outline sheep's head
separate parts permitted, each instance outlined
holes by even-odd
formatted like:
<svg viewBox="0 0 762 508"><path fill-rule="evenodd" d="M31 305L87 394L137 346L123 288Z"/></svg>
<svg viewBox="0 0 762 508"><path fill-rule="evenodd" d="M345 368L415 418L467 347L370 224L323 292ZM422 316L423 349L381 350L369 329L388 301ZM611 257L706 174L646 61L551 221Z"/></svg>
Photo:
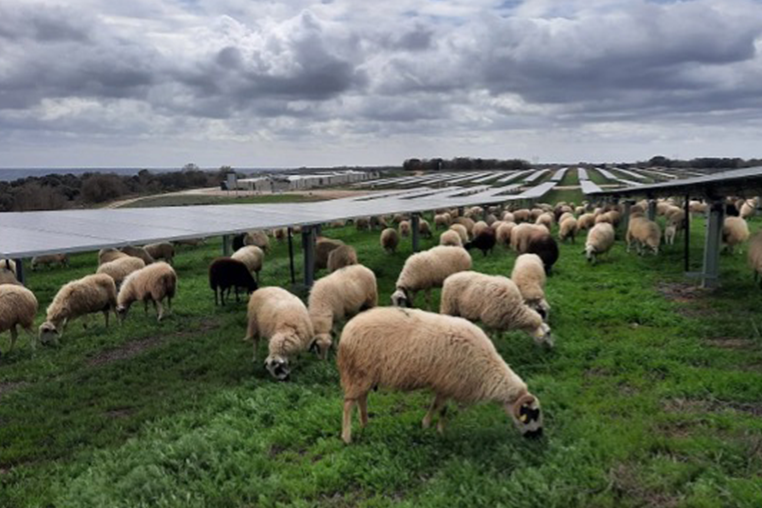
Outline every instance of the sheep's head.
<svg viewBox="0 0 762 508"><path fill-rule="evenodd" d="M40 325L39 330L39 340L42 345L46 345L52 343L57 343L59 338L60 334L55 325L51 321L47 321Z"/></svg>
<svg viewBox="0 0 762 508"><path fill-rule="evenodd" d="M546 299L542 297L538 299L527 302L529 307L537 312L545 323L549 320L550 306Z"/></svg>
<svg viewBox="0 0 762 508"><path fill-rule="evenodd" d="M592 261L594 260L595 248L592 244L587 244L584 251L583 252L585 255L588 261Z"/></svg>
<svg viewBox="0 0 762 508"><path fill-rule="evenodd" d="M316 335L311 342L309 347L309 351L314 353L322 359L326 359L328 355L328 352L332 345L332 341L331 337L329 333L322 333Z"/></svg>
<svg viewBox="0 0 762 508"><path fill-rule="evenodd" d="M534 339L537 344L543 344L551 348L554 346L554 340L551 333L551 328L546 323L542 323L532 334Z"/></svg>
<svg viewBox="0 0 762 508"><path fill-rule="evenodd" d="M527 393L519 397L513 404L507 403L505 409L523 436L530 438L537 438L542 437L543 431L543 418L539 400L533 395Z"/></svg>
<svg viewBox="0 0 762 508"><path fill-rule="evenodd" d="M264 363L267 370L273 377L280 381L284 381L288 379L290 373L289 360L279 355L269 355Z"/></svg>
<svg viewBox="0 0 762 508"><path fill-rule="evenodd" d="M122 305L118 305L116 308L116 313L120 320L122 323L125 319L129 310L129 306Z"/></svg>
<svg viewBox="0 0 762 508"><path fill-rule="evenodd" d="M398 307L412 307L412 303L410 299L409 295L406 289L398 287L396 291L391 295L391 299L393 306Z"/></svg>

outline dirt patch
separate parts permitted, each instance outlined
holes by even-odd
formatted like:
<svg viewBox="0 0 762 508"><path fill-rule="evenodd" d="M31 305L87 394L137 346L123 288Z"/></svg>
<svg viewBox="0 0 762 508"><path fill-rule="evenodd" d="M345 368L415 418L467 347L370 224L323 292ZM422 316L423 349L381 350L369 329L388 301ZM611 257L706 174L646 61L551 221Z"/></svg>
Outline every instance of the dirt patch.
<svg viewBox="0 0 762 508"><path fill-rule="evenodd" d="M762 403L742 403L729 401L696 399L668 399L663 404L664 410L668 412L677 413L694 412L692 413L711 412L721 412L729 409L757 417L762 416Z"/></svg>
<svg viewBox="0 0 762 508"><path fill-rule="evenodd" d="M132 415L136 411L132 408L117 408L109 410L104 413L108 418L117 419L121 419L126 418Z"/></svg>
<svg viewBox="0 0 762 508"><path fill-rule="evenodd" d="M670 495L656 491L641 484L637 477L637 471L635 467L625 464L621 464L609 471L609 476L612 489L616 492L619 498L623 500L637 500L636 506L668 508L678 506L680 499Z"/></svg>
<svg viewBox="0 0 762 508"><path fill-rule="evenodd" d="M5 395L6 395L22 388L29 383L23 382L0 382L0 399Z"/></svg>
<svg viewBox="0 0 762 508"><path fill-rule="evenodd" d="M705 343L710 346L726 349L742 350L747 349L754 349L756 345L754 342L747 339L722 337L718 338L710 339L705 340Z"/></svg>
<svg viewBox="0 0 762 508"><path fill-rule="evenodd" d="M709 291L693 284L678 282L659 282L656 287L657 291L663 295L668 300L683 303L691 302L695 300L702 299Z"/></svg>
<svg viewBox="0 0 762 508"><path fill-rule="evenodd" d="M271 446L268 452L268 456L271 458L274 458L278 456L288 449L287 448L287 447L279 445L275 445Z"/></svg>

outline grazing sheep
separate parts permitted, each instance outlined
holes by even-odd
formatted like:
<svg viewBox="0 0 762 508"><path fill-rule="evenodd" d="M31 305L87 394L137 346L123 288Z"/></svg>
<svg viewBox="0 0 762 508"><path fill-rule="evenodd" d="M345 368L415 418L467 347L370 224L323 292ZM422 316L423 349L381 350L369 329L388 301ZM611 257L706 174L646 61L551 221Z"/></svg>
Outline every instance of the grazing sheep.
<svg viewBox="0 0 762 508"><path fill-rule="evenodd" d="M341 228L346 226L346 221L344 220L338 220L331 222L330 225L331 228Z"/></svg>
<svg viewBox="0 0 762 508"><path fill-rule="evenodd" d="M340 340L337 360L344 396L342 439L348 445L351 441L352 414L355 404L359 405L361 426L367 426L367 394L375 387L385 387L405 391L430 388L436 396L422 423L424 428L429 427L435 414L439 413L438 432L444 432L444 417L447 402L450 398L462 404L472 404L483 401L499 402L525 437L538 437L542 435L542 415L538 399L530 394L525 383L514 373L497 352L492 342L479 327L464 319L416 310L388 308L373 309L356 316L345 326Z"/></svg>
<svg viewBox="0 0 762 508"><path fill-rule="evenodd" d="M177 276L173 268L165 262L158 262L147 266L130 274L123 282L117 298L117 313L121 319L125 319L131 305L136 301L143 301L147 312L147 302L152 301L157 311L157 321L161 321L164 315L162 300L167 299L167 307L171 313L171 300L175 296L177 285Z"/></svg>
<svg viewBox="0 0 762 508"><path fill-rule="evenodd" d="M449 246L464 247L460 236L456 231L452 230L448 230L443 232L440 236L440 240L439 244L445 246Z"/></svg>
<svg viewBox="0 0 762 508"><path fill-rule="evenodd" d="M515 224L516 220L515 217L513 213L509 211L504 211L500 219L504 222L514 222Z"/></svg>
<svg viewBox="0 0 762 508"><path fill-rule="evenodd" d="M526 252L529 240L532 234L549 234L545 227L527 223L522 223L514 227L511 232L511 248L517 252L522 253Z"/></svg>
<svg viewBox="0 0 762 508"><path fill-rule="evenodd" d="M464 225L458 224L454 224L450 226L450 230L455 231L459 235L461 239L461 243L464 244L468 242L469 236L467 230Z"/></svg>
<svg viewBox="0 0 762 508"><path fill-rule="evenodd" d="M392 222L399 225L402 221L406 220L406 216L402 214L395 214L393 217Z"/></svg>
<svg viewBox="0 0 762 508"><path fill-rule="evenodd" d="M298 297L279 287L266 287L257 290L252 294L247 307L248 325L245 341L253 341L253 361L255 361L259 340L263 338L269 341L269 354L265 361L265 367L272 376L279 380L286 380L290 374L290 358L309 347L315 334L307 308Z"/></svg>
<svg viewBox="0 0 762 508"><path fill-rule="evenodd" d="M351 266L344 267L317 281L310 292L308 307L315 335L313 343L319 354L322 358L326 358L328 351L332 344L332 335L340 322L364 310L377 306L378 302L378 294L376 278L373 271L362 265L356 264Z"/></svg>
<svg viewBox="0 0 762 508"><path fill-rule="evenodd" d="M401 237L407 237L410 235L411 229L410 221L404 220L399 223L398 227L399 229L399 233Z"/></svg>
<svg viewBox="0 0 762 508"><path fill-rule="evenodd" d="M139 258L130 256L125 256L103 264L98 267L96 273L105 273L113 278L116 286L119 287L123 281L129 274L146 266L143 260Z"/></svg>
<svg viewBox="0 0 762 508"><path fill-rule="evenodd" d="M252 245L244 246L237 250L232 254L231 259L237 260L243 263L249 272L255 274L257 283L260 281L260 271L262 271L265 254L263 250L256 246ZM240 287L249 287L248 281L246 285Z"/></svg>
<svg viewBox="0 0 762 508"><path fill-rule="evenodd" d="M4 268L10 271L15 277L16 275L16 264L14 260L5 258L0 258L0 268Z"/></svg>
<svg viewBox="0 0 762 508"><path fill-rule="evenodd" d="M483 255L486 256L488 252L491 252L496 244L496 236L495 232L491 227L487 226L487 228L479 232L479 234L475 235L472 240L464 246L467 250L471 250L472 248L476 248L482 251Z"/></svg>
<svg viewBox="0 0 762 508"><path fill-rule="evenodd" d="M739 217L725 217L722 230L722 241L725 245L725 249L732 254L735 246L740 244L748 240L750 235L748 224L745 220Z"/></svg>
<svg viewBox="0 0 762 508"><path fill-rule="evenodd" d="M472 231L471 230L472 237L476 237L477 236L482 232L486 230L490 227L486 222L482 221L479 221L474 224Z"/></svg>
<svg viewBox="0 0 762 508"><path fill-rule="evenodd" d="M38 303L34 294L28 289L21 286L7 284L5 285L0 285L0 334L6 331L10 331L11 338L9 352L13 350L18 336L17 326L19 325L27 331L31 336L31 344L33 349L35 346L35 337L32 329L34 321L38 308Z"/></svg>
<svg viewBox="0 0 762 508"><path fill-rule="evenodd" d="M330 252L327 263L327 268L329 272L333 272L341 268L352 265L358 265L358 260L356 251L353 246L346 245L342 245Z"/></svg>
<svg viewBox="0 0 762 508"><path fill-rule="evenodd" d="M191 238L193 239L174 240L175 245L180 245L195 246L193 247L204 245L206 244L205 238Z"/></svg>
<svg viewBox="0 0 762 508"><path fill-rule="evenodd" d="M669 223L665 228L664 233L664 243L667 245L674 245L675 239L677 232L677 225Z"/></svg>
<svg viewBox="0 0 762 508"><path fill-rule="evenodd" d="M146 265L153 263L155 260L144 248L140 247L131 246L127 246L122 248L122 252L130 256L137 257L143 260Z"/></svg>
<svg viewBox="0 0 762 508"><path fill-rule="evenodd" d="M361 217L354 220L356 228L358 231L365 230L370 230L371 228L370 218L368 217Z"/></svg>
<svg viewBox="0 0 762 508"><path fill-rule="evenodd" d="M370 225L371 229L376 228L384 229L388 227L388 223L385 217L383 216L374 216L370 218Z"/></svg>
<svg viewBox="0 0 762 508"><path fill-rule="evenodd" d="M553 266L559 257L559 249L556 240L551 236L549 232L542 232L537 231L530 232L525 251L519 253L531 253L536 254L542 259L546 274L550 274Z"/></svg>
<svg viewBox="0 0 762 508"><path fill-rule="evenodd" d="M51 342L58 345L58 340L62 335L68 323L79 317L98 312L103 312L106 327L109 323L109 312L117 308L117 296L115 283L111 276L104 274L94 274L69 282L60 289L47 309L46 321L39 328L40 341L44 344Z"/></svg>
<svg viewBox="0 0 762 508"><path fill-rule="evenodd" d="M565 212L561 214L557 220L557 221L559 225L565 220L568 218L573 218L577 219L574 217L573 213L569 212Z"/></svg>
<svg viewBox="0 0 762 508"><path fill-rule="evenodd" d="M703 202L695 200L691 200L689 203L689 209L690 213L695 214L705 214L708 209L708 205Z"/></svg>
<svg viewBox="0 0 762 508"><path fill-rule="evenodd" d="M99 251L98 256L98 264L101 265L119 258L128 257L128 254L114 248L104 248Z"/></svg>
<svg viewBox="0 0 762 508"><path fill-rule="evenodd" d="M15 264L12 260L4 259L2 261L2 265L0 265L0 285L17 285L21 286L21 283L16 279Z"/></svg>
<svg viewBox="0 0 762 508"><path fill-rule="evenodd" d="M609 223L603 222L596 225L588 231L584 252L588 261L595 264L597 260L597 256L608 252L614 244L615 238L615 232L613 226Z"/></svg>
<svg viewBox="0 0 762 508"><path fill-rule="evenodd" d="M159 243L148 244L143 247L148 254L155 260L163 260L170 264L172 264L175 253L174 246L168 242L157 242Z"/></svg>
<svg viewBox="0 0 762 508"><path fill-rule="evenodd" d="M550 233L554 220L553 214L548 213L544 213L537 217L535 224L537 225L541 225L545 227Z"/></svg>
<svg viewBox="0 0 762 508"><path fill-rule="evenodd" d="M496 216L493 214L488 214L484 220L488 225L492 226L498 220Z"/></svg>
<svg viewBox="0 0 762 508"><path fill-rule="evenodd" d="M31 268L34 272L38 268L42 266L46 266L59 265L63 267L69 267L69 255L65 253L62 254L53 254L33 257L31 261Z"/></svg>
<svg viewBox="0 0 762 508"><path fill-rule="evenodd" d="M532 217L531 211L527 209L520 209L513 212L515 221L518 224L531 221Z"/></svg>
<svg viewBox="0 0 762 508"><path fill-rule="evenodd" d="M476 223L471 219L467 217L460 217L454 220L454 224L459 224L464 226L469 236L473 236L473 229Z"/></svg>
<svg viewBox="0 0 762 508"><path fill-rule="evenodd" d="M243 246L247 245L251 245L256 246L266 253L270 251L270 245L269 238L265 232L260 230L250 231L251 232L246 233L243 239ZM235 248L236 250L240 249L240 246Z"/></svg>
<svg viewBox="0 0 762 508"><path fill-rule="evenodd" d="M210 288L214 291L215 299L215 305L218 305L218 289L219 291L219 300L223 306L225 302L226 290L229 296L231 288L234 289L237 303L239 300L238 288L243 288L249 294L256 290L258 285L252 276L250 268L244 260L240 258L218 257L210 264L208 272ZM260 248L253 246L246 246L235 252L237 254L248 248Z"/></svg>
<svg viewBox="0 0 762 508"><path fill-rule="evenodd" d="M751 267L754 272L754 278L755 282L760 280L760 285L762 288L762 279L758 278L761 273L762 275L762 231L752 236L749 242L748 260Z"/></svg>
<svg viewBox="0 0 762 508"><path fill-rule="evenodd" d="M467 209L463 217L473 220L474 218L478 218L483 217L484 213L484 209L479 206L474 206Z"/></svg>
<svg viewBox="0 0 762 508"><path fill-rule="evenodd" d="M575 241L575 236L577 229L577 221L574 217L570 216L560 222L559 231L558 237L560 241L564 242L567 238L571 238L573 244Z"/></svg>
<svg viewBox="0 0 762 508"><path fill-rule="evenodd" d="M452 218L449 213L445 212L445 213L435 215L434 219L435 227L439 230L440 226L444 229L448 229L452 222Z"/></svg>
<svg viewBox="0 0 762 508"><path fill-rule="evenodd" d="M282 242L286 240L288 236L288 232L287 228L281 227L283 228L277 228L273 230L273 236L277 241Z"/></svg>
<svg viewBox="0 0 762 508"><path fill-rule="evenodd" d="M433 237L433 234L431 230L430 224L425 219L421 218L419 220L419 233L424 237L429 239Z"/></svg>
<svg viewBox="0 0 762 508"><path fill-rule="evenodd" d="M661 239L661 230L658 224L640 215L635 215L630 219L625 238L627 245L627 252L629 252L633 241L635 242L639 255L644 253L643 247L649 247L653 252L657 256Z"/></svg>
<svg viewBox="0 0 762 508"><path fill-rule="evenodd" d="M399 243L399 236L397 232L394 228L387 228L382 231L380 238L380 243L382 247L386 252L391 253L395 253L397 247Z"/></svg>
<svg viewBox="0 0 762 508"><path fill-rule="evenodd" d="M516 284L526 304L540 315L545 322L549 319L550 306L545 297L544 289L546 281L546 276L542 259L537 254L522 254L517 257L511 276L511 280Z"/></svg>
<svg viewBox="0 0 762 508"><path fill-rule="evenodd" d="M521 330L531 335L538 344L545 344L552 348L553 344L549 326L543 322L543 316L526 304L515 282L503 276L492 276L470 271L466 271L451 275L444 281L440 309L440 314L462 317L471 320L480 320L486 327L502 331ZM540 272L544 271L540 263Z"/></svg>
<svg viewBox="0 0 762 508"><path fill-rule="evenodd" d="M587 230L591 228L595 225L595 220L596 218L594 214L590 213L583 213L577 220L577 227L578 231Z"/></svg>
<svg viewBox="0 0 762 508"><path fill-rule="evenodd" d="M343 241L318 236L315 247L315 269L318 270L327 268L328 264L328 258L331 251L345 244Z"/></svg>
<svg viewBox="0 0 762 508"><path fill-rule="evenodd" d="M748 219L754 216L756 212L756 207L757 205L756 200L744 200L740 208L740 217L744 219Z"/></svg>
<svg viewBox="0 0 762 508"><path fill-rule="evenodd" d="M496 240L498 244L502 245L506 248L510 248L511 237L512 231L517 225L513 222L503 222L496 228Z"/></svg>
<svg viewBox="0 0 762 508"><path fill-rule="evenodd" d="M437 246L426 251L420 252L408 257L396 282L396 290L391 296L392 304L399 307L403 306L412 307L417 291L425 291L426 306L431 307L431 288L441 287L445 279L451 274L471 269L472 263L471 257L467 251L461 248L449 246Z"/></svg>

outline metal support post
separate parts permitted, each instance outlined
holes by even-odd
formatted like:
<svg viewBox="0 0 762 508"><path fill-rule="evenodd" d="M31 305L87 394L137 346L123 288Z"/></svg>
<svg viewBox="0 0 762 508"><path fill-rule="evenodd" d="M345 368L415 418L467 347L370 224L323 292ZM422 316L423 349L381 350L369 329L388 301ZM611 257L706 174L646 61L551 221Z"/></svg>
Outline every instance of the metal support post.
<svg viewBox="0 0 762 508"><path fill-rule="evenodd" d="M706 233L703 265L701 277L702 282L701 286L705 288L713 288L719 286L720 245L721 247L723 220L724 222L724 205L723 201L720 200L711 202L706 229Z"/></svg>
<svg viewBox="0 0 762 508"><path fill-rule="evenodd" d="M631 209L633 202L630 200L625 200L623 204L624 204L624 219L622 222L624 231L627 232L629 225L631 214Z"/></svg>
<svg viewBox="0 0 762 508"><path fill-rule="evenodd" d="M314 282L315 266L315 234L312 226L304 226L302 229L302 244L304 255L304 283L307 288L311 288Z"/></svg>
<svg viewBox="0 0 762 508"><path fill-rule="evenodd" d="M230 256L232 252L232 240L230 235L223 235L222 240L223 257L224 256Z"/></svg>
<svg viewBox="0 0 762 508"><path fill-rule="evenodd" d="M18 258L14 260L16 268L16 278L22 285L26 285L25 274L23 263L23 259Z"/></svg>
<svg viewBox="0 0 762 508"><path fill-rule="evenodd" d="M420 213L416 212L412 214L411 230L412 228L412 236L413 252L418 252L420 249L419 235Z"/></svg>
<svg viewBox="0 0 762 508"><path fill-rule="evenodd" d="M684 211L685 216L684 221L684 271L689 273L690 257L689 253L690 251L690 224L691 220L690 213L690 196L687 194L685 198Z"/></svg>
<svg viewBox="0 0 762 508"><path fill-rule="evenodd" d="M459 206L458 209L458 215L459 217L463 217L465 212L465 207L461 206Z"/></svg>
<svg viewBox="0 0 762 508"><path fill-rule="evenodd" d="M648 208L647 215L649 220L651 221L655 221L656 215L656 200L652 199L648 201Z"/></svg>
<svg viewBox="0 0 762 508"><path fill-rule="evenodd" d="M296 283L295 273L294 258L293 235L293 231L292 227L287 227L289 255L290 269L291 283L294 284Z"/></svg>

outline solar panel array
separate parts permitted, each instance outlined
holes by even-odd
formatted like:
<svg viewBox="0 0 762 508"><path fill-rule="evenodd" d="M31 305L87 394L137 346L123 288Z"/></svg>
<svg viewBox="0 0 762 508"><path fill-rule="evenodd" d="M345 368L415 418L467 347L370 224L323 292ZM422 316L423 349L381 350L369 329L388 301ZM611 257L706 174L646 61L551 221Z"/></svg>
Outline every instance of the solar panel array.
<svg viewBox="0 0 762 508"><path fill-rule="evenodd" d="M589 179L588 171L583 168L578 168L578 175L582 192L586 195L602 191L600 187Z"/></svg>

